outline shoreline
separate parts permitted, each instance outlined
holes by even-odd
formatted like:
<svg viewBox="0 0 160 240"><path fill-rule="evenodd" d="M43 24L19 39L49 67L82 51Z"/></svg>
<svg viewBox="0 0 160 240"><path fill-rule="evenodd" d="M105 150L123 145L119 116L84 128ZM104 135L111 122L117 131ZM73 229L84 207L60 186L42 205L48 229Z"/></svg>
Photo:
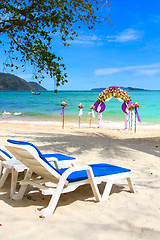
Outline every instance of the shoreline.
<svg viewBox="0 0 160 240"><path fill-rule="evenodd" d="M56 126L58 127L62 126L62 120L57 121L53 120L54 121L48 120L0 120L0 125L6 124L20 125L33 125L52 126ZM124 121L103 121L101 129L112 129L116 130L120 129L123 130L125 127L125 125ZM137 123L137 130L154 129L160 130L160 124L156 123ZM98 121L91 124L91 127L90 126L89 120L87 121L82 120L80 126L81 128L94 128L94 129L98 127ZM65 127L68 127L79 128L78 123L78 118L76 123L76 121L69 121L65 120ZM132 128L133 129L129 131L134 131L134 124L133 122ZM128 128L127 130L129 130Z"/></svg>

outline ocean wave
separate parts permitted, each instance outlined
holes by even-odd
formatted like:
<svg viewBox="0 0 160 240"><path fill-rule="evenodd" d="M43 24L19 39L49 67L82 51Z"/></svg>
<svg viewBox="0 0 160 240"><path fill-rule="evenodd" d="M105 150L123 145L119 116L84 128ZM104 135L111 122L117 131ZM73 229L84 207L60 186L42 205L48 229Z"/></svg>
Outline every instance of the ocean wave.
<svg viewBox="0 0 160 240"><path fill-rule="evenodd" d="M23 114L20 112L16 112L12 114L15 116L17 116Z"/></svg>
<svg viewBox="0 0 160 240"><path fill-rule="evenodd" d="M6 116L12 115L17 116L23 114L20 112L9 112L5 111L1 113L1 115Z"/></svg>
<svg viewBox="0 0 160 240"><path fill-rule="evenodd" d="M1 114L4 115L11 115L13 113L5 111Z"/></svg>

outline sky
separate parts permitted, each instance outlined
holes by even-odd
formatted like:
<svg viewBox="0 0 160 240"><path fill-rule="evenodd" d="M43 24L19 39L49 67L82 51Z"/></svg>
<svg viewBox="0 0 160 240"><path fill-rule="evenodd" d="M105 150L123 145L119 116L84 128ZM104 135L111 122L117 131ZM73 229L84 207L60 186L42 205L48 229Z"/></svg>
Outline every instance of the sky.
<svg viewBox="0 0 160 240"><path fill-rule="evenodd" d="M94 29L90 30L85 26L82 26L78 33L79 36L73 41L69 47L64 47L60 41L55 37L53 49L58 56L63 57L62 62L66 65L68 77L68 83L58 88L58 90L90 90L93 88L107 88L110 86L114 86L133 87L154 90L160 90L160 0L150 0L110 0L111 4L112 4L108 11L104 12L102 9L101 12L103 16L109 16L111 24L105 22L96 25ZM12 73L28 81L33 81L32 76L32 70L28 64L24 73L20 70L15 71ZM54 90L54 80L46 76L41 85L48 90ZM0 59L0 71L3 72L3 62L5 57L1 50Z"/></svg>

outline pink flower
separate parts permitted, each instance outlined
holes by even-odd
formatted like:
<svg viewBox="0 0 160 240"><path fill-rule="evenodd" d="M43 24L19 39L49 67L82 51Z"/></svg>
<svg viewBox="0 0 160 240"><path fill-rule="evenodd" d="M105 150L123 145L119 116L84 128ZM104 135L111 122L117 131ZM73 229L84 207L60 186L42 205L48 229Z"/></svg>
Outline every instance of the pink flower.
<svg viewBox="0 0 160 240"><path fill-rule="evenodd" d="M60 103L62 107L65 107L69 104L65 101L61 102L63 103Z"/></svg>
<svg viewBox="0 0 160 240"><path fill-rule="evenodd" d="M95 107L94 105L90 105L90 109L92 110L96 108Z"/></svg>
<svg viewBox="0 0 160 240"><path fill-rule="evenodd" d="M139 104L137 103L133 103L129 106L128 107L129 112L130 111L135 109L137 107L143 107Z"/></svg>
<svg viewBox="0 0 160 240"><path fill-rule="evenodd" d="M78 108L84 108L84 104L81 104L81 102L78 106Z"/></svg>

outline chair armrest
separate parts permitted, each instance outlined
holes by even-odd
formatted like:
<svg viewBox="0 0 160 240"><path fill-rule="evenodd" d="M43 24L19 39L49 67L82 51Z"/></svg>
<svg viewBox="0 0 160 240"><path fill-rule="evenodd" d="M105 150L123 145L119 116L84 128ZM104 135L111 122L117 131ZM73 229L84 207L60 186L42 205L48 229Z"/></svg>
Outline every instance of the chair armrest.
<svg viewBox="0 0 160 240"><path fill-rule="evenodd" d="M74 172L79 171L85 170L88 171L93 175L93 172L91 167L87 165L83 165L81 166L77 166L69 168L62 174L62 179L64 180L62 181L67 180L68 176Z"/></svg>

